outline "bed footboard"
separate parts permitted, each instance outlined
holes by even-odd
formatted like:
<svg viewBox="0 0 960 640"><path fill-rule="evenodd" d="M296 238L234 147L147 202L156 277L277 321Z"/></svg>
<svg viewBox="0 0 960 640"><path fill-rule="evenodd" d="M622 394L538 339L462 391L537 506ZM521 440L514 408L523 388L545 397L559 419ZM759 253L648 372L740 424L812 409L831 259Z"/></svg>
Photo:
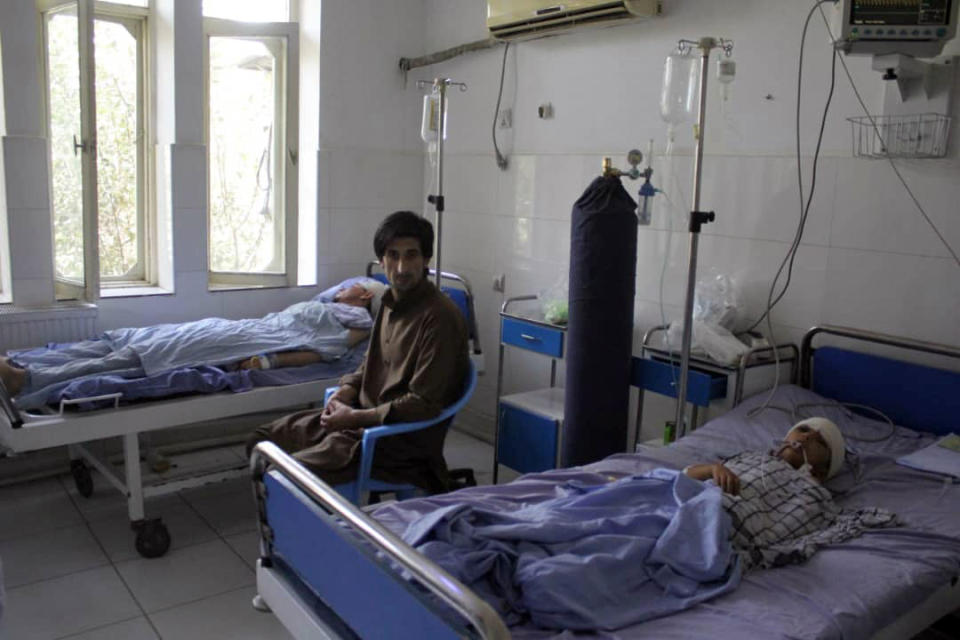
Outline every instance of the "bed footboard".
<svg viewBox="0 0 960 640"><path fill-rule="evenodd" d="M251 461L255 494L260 522L261 552L257 571L260 596L296 637L309 637L418 638L510 638L507 628L491 607L445 571L416 552L395 535L355 507L272 443L262 442L255 448ZM308 632L312 617L315 624Z"/></svg>

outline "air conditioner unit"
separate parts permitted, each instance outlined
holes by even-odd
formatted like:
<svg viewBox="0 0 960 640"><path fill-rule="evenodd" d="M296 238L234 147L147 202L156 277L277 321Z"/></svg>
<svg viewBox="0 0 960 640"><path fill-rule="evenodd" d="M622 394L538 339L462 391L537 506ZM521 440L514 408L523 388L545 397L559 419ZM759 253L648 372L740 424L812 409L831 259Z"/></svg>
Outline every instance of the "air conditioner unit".
<svg viewBox="0 0 960 640"><path fill-rule="evenodd" d="M559 3L548 0L488 0L487 25L492 36L502 40L523 40L537 38L587 26L598 25L607 25L653 17L662 14L662 0L575 0Z"/></svg>

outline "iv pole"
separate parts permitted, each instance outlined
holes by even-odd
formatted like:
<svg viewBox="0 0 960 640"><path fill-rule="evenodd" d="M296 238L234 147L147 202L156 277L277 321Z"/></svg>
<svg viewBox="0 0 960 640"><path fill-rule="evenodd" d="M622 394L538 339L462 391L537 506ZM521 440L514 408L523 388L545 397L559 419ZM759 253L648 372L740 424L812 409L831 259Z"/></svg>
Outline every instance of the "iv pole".
<svg viewBox="0 0 960 640"><path fill-rule="evenodd" d="M461 92L467 91L466 83L455 82L448 78L437 78L432 81L417 81L417 88L432 86L434 92L438 93L437 136L437 194L428 194L427 198L428 202L434 205L436 213L436 236L435 263L436 285L439 290L441 286L441 278L442 216L445 205L443 193L443 150L446 122L446 90L449 85L456 85L460 87Z"/></svg>
<svg viewBox="0 0 960 640"><path fill-rule="evenodd" d="M700 84L697 128L695 132L695 148L693 198L689 221L689 230L690 234L688 275L684 310L680 374L675 423L679 438L686 434L685 414L692 334L692 320L695 291L699 236L702 225L711 222L715 219L715 212L700 211L701 179L706 108L706 93L709 68L709 57L712 49L719 47L729 56L732 51L733 43L728 40L705 37L698 41L680 40L679 45L681 50L695 46L701 50Z"/></svg>

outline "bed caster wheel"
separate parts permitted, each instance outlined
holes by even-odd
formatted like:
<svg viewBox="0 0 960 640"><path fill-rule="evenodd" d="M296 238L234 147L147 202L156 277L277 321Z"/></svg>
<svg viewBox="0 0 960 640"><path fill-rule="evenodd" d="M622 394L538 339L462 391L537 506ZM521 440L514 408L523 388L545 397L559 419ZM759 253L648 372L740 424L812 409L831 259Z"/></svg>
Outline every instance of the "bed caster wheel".
<svg viewBox="0 0 960 640"><path fill-rule="evenodd" d="M85 498L89 498L93 493L94 486L91 471L84 461L79 459L71 461L71 471L78 493Z"/></svg>
<svg viewBox="0 0 960 640"><path fill-rule="evenodd" d="M142 557L149 558L155 558L164 555L168 550L171 543L171 539L167 527L162 523L160 519L144 520L135 526L137 531L135 541L135 546L137 551Z"/></svg>

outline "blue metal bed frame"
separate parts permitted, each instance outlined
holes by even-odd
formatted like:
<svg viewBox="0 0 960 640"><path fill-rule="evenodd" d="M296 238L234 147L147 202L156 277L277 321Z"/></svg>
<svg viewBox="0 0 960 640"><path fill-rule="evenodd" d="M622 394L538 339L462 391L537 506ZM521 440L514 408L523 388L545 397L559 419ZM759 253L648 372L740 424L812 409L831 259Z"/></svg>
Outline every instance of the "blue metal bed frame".
<svg viewBox="0 0 960 640"><path fill-rule="evenodd" d="M464 586L329 488L272 444L260 444L253 454L254 490L260 517L261 553L257 571L260 609L270 607L296 638L509 638L509 631L494 611ZM960 360L960 348L841 327L825 326L812 328L804 337L801 352L801 384L837 401L860 403L881 410L902 426L937 433L960 432L960 371L936 368L827 345L814 347L814 338L826 336L885 345Z"/></svg>

